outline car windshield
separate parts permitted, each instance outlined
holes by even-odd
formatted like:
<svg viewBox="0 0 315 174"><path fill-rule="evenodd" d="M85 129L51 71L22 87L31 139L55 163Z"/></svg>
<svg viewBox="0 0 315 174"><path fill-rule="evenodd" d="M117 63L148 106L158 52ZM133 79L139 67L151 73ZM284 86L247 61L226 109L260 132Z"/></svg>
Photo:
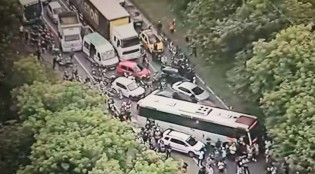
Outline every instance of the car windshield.
<svg viewBox="0 0 315 174"><path fill-rule="evenodd" d="M192 91L195 95L199 95L203 93L204 91L204 90L197 86L198 87L193 88Z"/></svg>
<svg viewBox="0 0 315 174"><path fill-rule="evenodd" d="M128 86L127 84L127 88L131 91L132 91L138 88L138 84L137 86L136 82L134 82L130 83Z"/></svg>
<svg viewBox="0 0 315 174"><path fill-rule="evenodd" d="M107 51L104 53L102 53L102 59L104 60L108 60L114 58L115 58L116 54L115 56L115 51L113 50L109 50L111 51Z"/></svg>
<svg viewBox="0 0 315 174"><path fill-rule="evenodd" d="M148 34L150 44L152 44L160 42L159 38L154 34Z"/></svg>
<svg viewBox="0 0 315 174"><path fill-rule="evenodd" d="M139 65L136 65L134 68L134 72L141 72L143 69L143 67Z"/></svg>
<svg viewBox="0 0 315 174"><path fill-rule="evenodd" d="M71 41L75 41L80 40L80 35L78 34L74 34L76 35L67 35L65 36L65 40L66 42Z"/></svg>
<svg viewBox="0 0 315 174"><path fill-rule="evenodd" d="M62 8L55 8L57 9L53 9L53 13L56 14L58 14L62 12Z"/></svg>
<svg viewBox="0 0 315 174"><path fill-rule="evenodd" d="M140 44L139 38L138 37L134 37L134 38L123 39L122 42L122 43L121 47L124 48L125 48L138 45Z"/></svg>
<svg viewBox="0 0 315 174"><path fill-rule="evenodd" d="M191 138L187 138L189 139L186 141L189 145L193 146L197 144L197 142L193 137L189 137Z"/></svg>

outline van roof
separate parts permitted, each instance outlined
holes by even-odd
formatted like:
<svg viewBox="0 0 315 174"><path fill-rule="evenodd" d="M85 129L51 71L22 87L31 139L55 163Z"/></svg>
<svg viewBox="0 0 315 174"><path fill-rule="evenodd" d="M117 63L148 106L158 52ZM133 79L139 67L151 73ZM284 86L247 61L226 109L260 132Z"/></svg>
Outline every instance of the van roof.
<svg viewBox="0 0 315 174"><path fill-rule="evenodd" d="M114 29L117 35L121 38L127 38L138 37L138 33L136 32L134 28L133 23L129 23L129 24L117 26L114 26Z"/></svg>
<svg viewBox="0 0 315 174"><path fill-rule="evenodd" d="M121 6L117 0L90 0L90 1L99 12L108 20L113 20L122 18L126 17L130 17L130 14Z"/></svg>
<svg viewBox="0 0 315 174"><path fill-rule="evenodd" d="M90 42L98 49L99 49L100 52L105 51L103 52L110 50L114 50L114 49L110 42L102 36L97 32L92 32L94 33L87 34L85 37L84 35L84 39L89 41Z"/></svg>
<svg viewBox="0 0 315 174"><path fill-rule="evenodd" d="M24 6L24 5L33 4L39 2L39 0L19 0L20 4Z"/></svg>

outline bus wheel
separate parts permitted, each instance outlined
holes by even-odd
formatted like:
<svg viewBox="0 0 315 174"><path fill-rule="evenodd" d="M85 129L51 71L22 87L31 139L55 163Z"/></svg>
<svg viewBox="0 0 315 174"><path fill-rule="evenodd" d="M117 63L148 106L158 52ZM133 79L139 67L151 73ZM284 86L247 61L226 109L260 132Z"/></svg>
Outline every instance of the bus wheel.
<svg viewBox="0 0 315 174"><path fill-rule="evenodd" d="M195 155L194 153L190 151L189 153L188 151L188 156L192 158L196 156Z"/></svg>

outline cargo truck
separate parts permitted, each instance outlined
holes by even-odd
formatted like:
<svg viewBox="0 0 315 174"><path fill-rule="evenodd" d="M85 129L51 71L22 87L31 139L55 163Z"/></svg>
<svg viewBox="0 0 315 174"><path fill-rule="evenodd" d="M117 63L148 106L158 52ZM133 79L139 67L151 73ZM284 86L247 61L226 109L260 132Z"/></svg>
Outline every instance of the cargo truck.
<svg viewBox="0 0 315 174"><path fill-rule="evenodd" d="M77 12L63 12L58 15L58 33L60 38L61 48L63 52L67 52L78 51L82 50L82 35L81 37L82 31L82 25L80 22Z"/></svg>
<svg viewBox="0 0 315 174"><path fill-rule="evenodd" d="M117 52L120 60L129 60L136 59L140 57L140 41L138 37L138 34L134 28L130 18L130 14L121 6L117 0L69 0L70 4L75 6L79 12L83 14L84 18L90 26L104 37L109 40Z"/></svg>

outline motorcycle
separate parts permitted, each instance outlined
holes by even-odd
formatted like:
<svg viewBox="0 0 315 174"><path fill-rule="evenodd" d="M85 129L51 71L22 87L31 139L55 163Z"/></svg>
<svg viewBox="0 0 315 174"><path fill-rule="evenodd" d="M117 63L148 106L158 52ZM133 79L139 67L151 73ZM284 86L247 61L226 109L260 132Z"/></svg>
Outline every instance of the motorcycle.
<svg viewBox="0 0 315 174"><path fill-rule="evenodd" d="M70 57L62 58L62 56L61 55L57 56L57 59L56 59L59 66L64 66L68 68L68 67L72 67L73 66L73 62L71 61Z"/></svg>
<svg viewBox="0 0 315 174"><path fill-rule="evenodd" d="M226 164L222 161L219 161L217 164L217 166L219 173L224 173L226 168Z"/></svg>

